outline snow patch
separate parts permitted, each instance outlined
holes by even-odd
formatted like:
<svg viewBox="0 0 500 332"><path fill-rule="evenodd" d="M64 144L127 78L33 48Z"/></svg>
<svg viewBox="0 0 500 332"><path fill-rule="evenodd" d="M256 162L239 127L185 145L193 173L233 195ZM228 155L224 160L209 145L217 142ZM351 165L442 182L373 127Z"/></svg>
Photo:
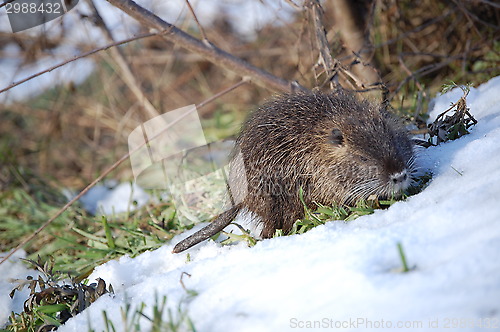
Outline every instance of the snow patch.
<svg viewBox="0 0 500 332"><path fill-rule="evenodd" d="M9 296L9 293L18 285L13 279L20 279L25 280L29 274L35 278L39 275L36 271L28 269L19 259L21 258L25 258L26 254L23 250L19 250L10 258L0 266L0 328L7 322L12 311L17 312L22 312L24 302L28 297L31 291L26 287L20 291L17 290L12 300ZM7 253L0 253L0 258L4 257Z"/></svg>
<svg viewBox="0 0 500 332"><path fill-rule="evenodd" d="M93 214L108 215L124 212L131 211L144 205L150 198L148 194L141 188L135 184L127 183L123 183L110 187L109 182L102 185L97 185L90 189L80 200L86 210Z"/></svg>

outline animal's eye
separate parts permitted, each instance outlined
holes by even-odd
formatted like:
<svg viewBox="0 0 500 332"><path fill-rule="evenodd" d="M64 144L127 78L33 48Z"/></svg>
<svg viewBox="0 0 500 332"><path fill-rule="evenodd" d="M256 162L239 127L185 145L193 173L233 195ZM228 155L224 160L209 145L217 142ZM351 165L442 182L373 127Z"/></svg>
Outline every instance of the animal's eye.
<svg viewBox="0 0 500 332"><path fill-rule="evenodd" d="M341 145L343 142L343 136L341 130L337 128L334 128L331 132L329 136L329 142L335 145Z"/></svg>

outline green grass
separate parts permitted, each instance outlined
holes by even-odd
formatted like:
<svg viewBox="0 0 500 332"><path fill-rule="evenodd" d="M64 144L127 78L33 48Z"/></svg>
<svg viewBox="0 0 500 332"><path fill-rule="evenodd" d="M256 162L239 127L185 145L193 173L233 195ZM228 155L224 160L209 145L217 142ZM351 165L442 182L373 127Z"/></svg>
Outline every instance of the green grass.
<svg viewBox="0 0 500 332"><path fill-rule="evenodd" d="M356 219L362 216L372 214L377 209L387 208L396 201L382 201L376 200L370 201L360 200L353 206L338 205L326 206L316 203L316 209L312 210L312 209L304 205L305 217L296 221L292 229L287 235L302 234L317 226L322 225L329 221L338 220L348 222ZM279 230L276 235L280 236L284 234Z"/></svg>
<svg viewBox="0 0 500 332"><path fill-rule="evenodd" d="M133 212L118 214L111 217L97 217L89 214L81 207L76 204L71 207L26 245L27 258L35 260L39 255L42 260L54 259L56 269L82 280L98 265L124 255L134 257L145 251L158 248L175 235L193 226L179 222L173 204L159 199L155 203L151 203ZM5 252L12 249L58 211L67 200L58 189L40 177L9 161L0 175L6 184L0 194L0 251Z"/></svg>
<svg viewBox="0 0 500 332"><path fill-rule="evenodd" d="M120 308L123 330L116 330L114 321L108 317L106 311L102 312L105 323L105 332L116 332L120 331L129 332L140 332L144 331L157 332L196 331L195 327L188 315L187 311L184 307L184 303L190 300L189 298L180 302L175 310L166 307L167 297L164 295L160 301L156 295L151 316L145 313L147 306L142 302L136 309L132 309L132 305L126 302L125 306ZM140 324L146 320L149 329L144 329L144 323ZM96 331L90 325L87 331L92 332Z"/></svg>
<svg viewBox="0 0 500 332"><path fill-rule="evenodd" d="M331 206L325 206L316 202L314 209L306 205L303 196L303 191L299 190L299 196L304 206L304 218L296 221L288 235L298 234L302 234L317 226L322 225L329 221L338 220L348 222L356 219L362 216L372 214L378 209L387 209L398 200L394 199L384 200L375 199L365 200L359 200L354 206L350 206L335 204ZM410 196L421 192L428 184L432 177L430 173L425 174L416 179L414 185L407 189L400 200L405 200ZM277 230L275 236L284 236L282 230Z"/></svg>
<svg viewBox="0 0 500 332"><path fill-rule="evenodd" d="M29 287L32 291L26 303L31 303L22 313L11 313L8 324L3 331L37 331L44 326L59 326L67 319L77 313L74 308L83 308L76 302L81 300L77 294L80 289L93 298L85 303L91 303L97 298L96 293L102 286L88 283L87 277L95 267L113 259L126 255L134 257L146 251L158 248L175 235L184 231L192 226L179 222L175 209L171 202L159 200L155 203L151 203L133 212L118 214L108 217L98 217L90 215L76 204L70 208L25 246L28 258L25 262L40 272L41 276L37 279L28 276L26 280L19 280L19 286L14 289L11 295L24 287ZM39 177L11 163L1 174L8 184L0 194L0 239L1 251L5 252L13 248L24 238L30 235L62 206L66 199L58 190ZM128 331L138 331L131 322L139 316L151 321L153 331L162 331L195 330L184 312L173 313L166 309L163 304L154 307L153 316L149 317L140 310L129 314ZM71 277L71 284L59 283L58 279ZM63 291L72 295L63 299L58 294ZM194 296L195 292L186 290L189 296ZM108 328L112 330L112 322L108 320ZM167 315L166 319L161 316L163 312Z"/></svg>
<svg viewBox="0 0 500 332"><path fill-rule="evenodd" d="M406 256L404 252L402 244L399 242L398 241L397 246L399 255L401 260L402 266L401 271L404 273L406 273L410 271L410 269L407 262Z"/></svg>
<svg viewBox="0 0 500 332"><path fill-rule="evenodd" d="M93 268L110 260L126 255L134 257L146 251L158 248L175 235L187 229L183 224L177 223L174 215L168 213L171 207L170 203L161 203L150 205L128 214L116 215L114 220L103 217L90 216L80 208L76 207L64 214L53 223L28 248L29 258L38 255L44 258L54 257L56 266L60 270L82 279L92 272ZM9 218L7 227L0 226L4 230L1 234L0 238L10 238L10 234L15 233L23 237L29 235L39 223L16 229L16 225L22 224L24 219ZM41 218L37 221L43 222L53 214L56 208L37 210L33 206L29 206ZM153 214L158 223L151 218L149 213Z"/></svg>
<svg viewBox="0 0 500 332"><path fill-rule="evenodd" d="M249 231L244 229L243 227L237 224L233 224L235 225L239 228L242 233L241 235L225 232L222 233L228 237L228 238L222 241L221 243L222 245L226 245L231 244L236 242L245 241L249 247L251 247L255 246L258 240L252 236L251 236Z"/></svg>

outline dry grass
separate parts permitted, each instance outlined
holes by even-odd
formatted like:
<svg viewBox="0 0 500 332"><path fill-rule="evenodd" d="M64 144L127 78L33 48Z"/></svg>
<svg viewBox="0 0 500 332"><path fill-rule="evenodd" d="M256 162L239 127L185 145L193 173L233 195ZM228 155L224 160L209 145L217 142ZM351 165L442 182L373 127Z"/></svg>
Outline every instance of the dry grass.
<svg viewBox="0 0 500 332"><path fill-rule="evenodd" d="M433 1L429 0L413 1L393 1L380 1L375 10L372 32L375 48L374 56L386 82L392 87L398 88L402 79L411 75L418 89L430 87L434 93L450 78L462 83L471 82L477 83L499 74L500 54L499 36L500 22L500 8L485 1ZM403 92L411 91L411 84L404 87Z"/></svg>

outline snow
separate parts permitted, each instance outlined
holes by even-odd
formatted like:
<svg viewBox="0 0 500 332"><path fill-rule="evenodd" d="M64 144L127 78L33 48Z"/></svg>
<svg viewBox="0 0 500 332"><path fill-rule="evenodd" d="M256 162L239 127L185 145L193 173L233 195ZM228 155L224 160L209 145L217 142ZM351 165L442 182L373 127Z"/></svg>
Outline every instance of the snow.
<svg viewBox="0 0 500 332"><path fill-rule="evenodd" d="M0 329L8 319L12 311L18 312L22 311L24 301L28 298L30 291L27 287L16 293L16 294L12 300L8 295L17 284L11 283L12 280L17 279L25 280L26 276L30 275L37 279L38 274L35 270L29 270L25 265L24 266L18 258L25 258L25 252L21 250L17 252L8 260L0 266ZM0 253L0 257L4 257L2 253Z"/></svg>
<svg viewBox="0 0 500 332"><path fill-rule="evenodd" d="M79 331L90 323L94 330L104 330L101 311L106 310L116 329L124 331L120 310L128 302L136 309L142 302L146 304L144 314L151 315L155 297L167 296L167 304L174 314L179 306L186 312L198 331L283 331L298 328L343 328L347 330L370 327L388 328L402 326L432 330L464 322L464 331L479 330L479 323L500 325L500 210L498 203L500 186L500 76L477 88L473 88L468 99L468 106L479 123L463 138L421 151L419 157L421 165L434 173L433 180L424 191L390 207L347 223L336 221L329 222L304 234L265 240L250 249L243 243L223 247L212 241L206 241L181 254L171 254L172 245L189 234L181 234L170 243L155 251L145 253L133 259L124 257L97 267L89 279L102 278L114 287L115 295L102 297L83 313L69 320L59 331ZM431 118L446 109L461 96L461 91L454 90L435 99ZM403 274L397 248L398 241L403 246L411 271ZM16 308L2 291L0 302L10 308ZM187 290L194 290L198 294L190 297ZM7 288L2 274L2 289ZM140 325L145 328L148 322L144 319Z"/></svg>
<svg viewBox="0 0 500 332"><path fill-rule="evenodd" d="M150 197L142 188L135 184L123 183L116 185L113 183L103 183L105 184L93 186L80 200L84 208L89 212L93 214L106 215L111 215L123 212L132 211L142 206L147 203Z"/></svg>

